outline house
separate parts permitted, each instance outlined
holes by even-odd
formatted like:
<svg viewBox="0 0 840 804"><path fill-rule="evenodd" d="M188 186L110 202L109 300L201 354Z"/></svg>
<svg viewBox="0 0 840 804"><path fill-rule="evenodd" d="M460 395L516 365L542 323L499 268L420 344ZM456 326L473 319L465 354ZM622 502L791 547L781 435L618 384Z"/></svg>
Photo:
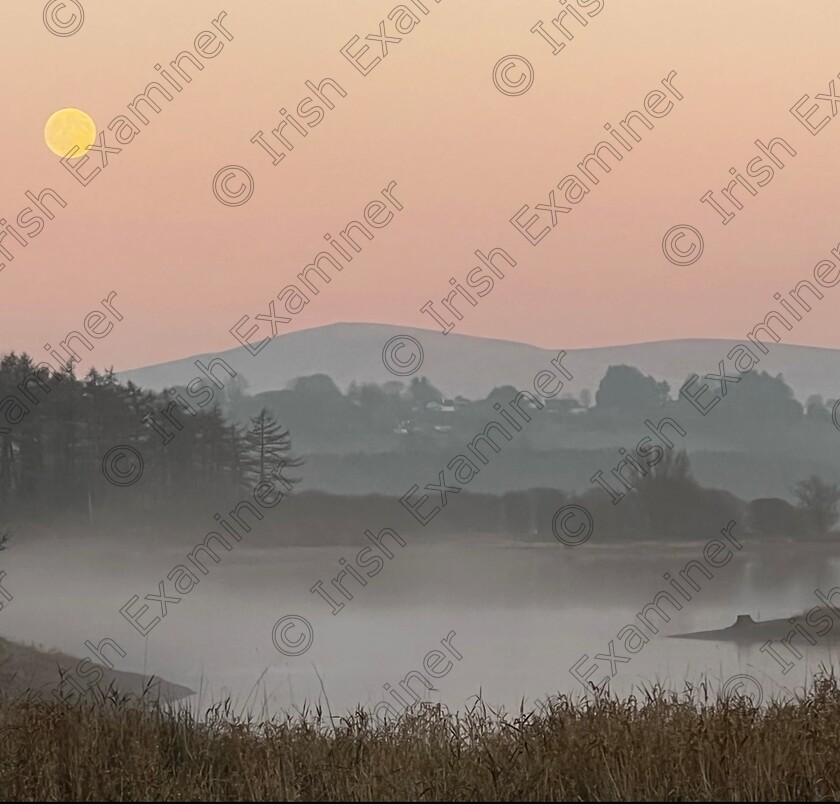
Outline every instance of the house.
<svg viewBox="0 0 840 804"><path fill-rule="evenodd" d="M451 400L443 400L443 402L431 401L424 406L427 411L446 413L455 412L455 406L451 402Z"/></svg>

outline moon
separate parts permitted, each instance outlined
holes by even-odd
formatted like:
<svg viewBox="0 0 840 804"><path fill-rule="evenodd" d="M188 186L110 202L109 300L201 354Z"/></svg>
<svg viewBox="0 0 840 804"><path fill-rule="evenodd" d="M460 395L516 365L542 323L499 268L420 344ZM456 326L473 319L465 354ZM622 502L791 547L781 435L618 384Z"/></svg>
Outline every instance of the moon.
<svg viewBox="0 0 840 804"><path fill-rule="evenodd" d="M95 142L96 132L96 126L91 117L83 111L75 108L65 108L57 111L50 116L45 125L44 135L47 146L57 155L64 158L75 146L78 150L69 158L78 158L85 155L87 148Z"/></svg>

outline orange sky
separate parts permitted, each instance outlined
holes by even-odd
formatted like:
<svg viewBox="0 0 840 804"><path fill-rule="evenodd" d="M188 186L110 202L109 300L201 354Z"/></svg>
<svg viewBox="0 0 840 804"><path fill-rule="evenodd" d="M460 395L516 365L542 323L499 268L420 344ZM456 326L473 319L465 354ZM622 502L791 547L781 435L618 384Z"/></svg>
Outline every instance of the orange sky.
<svg viewBox="0 0 840 804"><path fill-rule="evenodd" d="M0 347L43 355L43 343L59 341L113 290L123 319L95 348L93 363L125 369L237 345L229 331L243 316L256 317L326 244L322 235L339 231L395 180L395 196L404 207L281 332L347 320L436 328L419 309L430 299L436 303L477 264L473 251L503 248L518 262L456 325L456 332L569 348L687 337L742 338L774 305L773 292L787 292L840 242L840 200L836 194L840 125L830 122L814 137L788 111L804 95L825 94L840 68L836 44L840 4L827 0L795 4L773 0L607 0L585 27L566 21L576 35L557 56L530 28L563 10L557 0L422 0L428 14L407 3L421 21L364 77L339 52L352 37L375 33L399 3L377 0L207 2L156 0L134 5L84 0L85 22L74 36L55 36L46 29L39 2L0 4L4 149L0 158L0 216L13 222L27 203L24 193L51 187L68 203L24 249L4 240L15 256L0 273L3 300ZM77 182L43 143L43 122L59 107L79 106L103 128L181 51L223 11L232 40L193 77L87 187ZM671 73L683 97L537 247L530 246L508 221L523 205L546 204L549 193L606 134L604 124L616 125ZM728 226L698 198L709 189L718 192L757 155L755 139L785 138L798 152L754 198L741 192L745 207ZM289 132L296 146L277 167L250 138L278 126L280 107L294 110L308 92L303 82L333 78L347 93L303 139ZM840 290L832 291L787 337L789 342L840 348L837 318ZM705 235L705 253L694 266L674 267L662 254L662 235L675 224L692 224ZM221 205L211 191L213 175L230 163L246 166L255 179L254 195L240 208ZM492 84L493 65L509 53L526 57L534 67L534 85L522 96L505 96ZM824 100L813 122L831 113L831 103ZM101 163L92 152L88 170Z"/></svg>

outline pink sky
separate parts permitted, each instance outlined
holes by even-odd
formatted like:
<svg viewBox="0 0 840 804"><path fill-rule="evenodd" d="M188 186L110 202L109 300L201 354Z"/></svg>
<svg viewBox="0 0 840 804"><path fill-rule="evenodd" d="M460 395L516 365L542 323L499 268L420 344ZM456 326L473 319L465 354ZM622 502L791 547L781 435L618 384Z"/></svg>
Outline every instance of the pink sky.
<svg viewBox="0 0 840 804"><path fill-rule="evenodd" d="M825 94L840 68L836 45L840 6L831 0L796 5L768 0L606 1L588 21L557 56L530 28L562 11L558 1L424 0L419 24L365 77L339 51L353 37L375 32L399 4L390 1L218 2L154 0L133 5L84 0L85 24L73 36L55 37L44 26L41 1L0 5L0 26L7 33L1 55L4 147L0 162L0 216L14 222L29 190L55 189L68 203L24 249L4 240L15 256L0 273L3 300L0 347L43 356L43 343L60 341L113 291L124 319L95 349L92 362L124 369L237 346L229 331L246 314L253 320L326 244L322 237L357 219L390 182L403 209L281 332L341 321L365 321L435 328L419 308L446 295L477 264L473 252L504 248L518 263L457 323L456 332L569 348L688 337L742 338L774 305L773 292L787 293L840 243L840 200L836 194L840 125L832 120L814 137L788 111L804 95ZM222 10L232 40L163 108L87 187L77 182L43 143L43 122L59 107L79 106L104 129L180 51L189 49ZM546 204L549 191L623 118L671 73L682 98L535 248L508 221L524 205ZM308 93L303 82L334 78L347 93L277 166L249 138L278 126L281 106L293 110ZM784 137L798 152L754 198L741 192L745 207L728 226L698 198L711 188L716 194L759 153L753 142ZM826 290L826 297L784 340L840 348L837 318L840 290ZM255 193L243 207L224 207L210 192L213 174L229 163L246 166L255 179ZM692 224L705 235L705 254L693 266L675 267L662 255L662 236L675 224ZM520 97L505 96L492 84L493 65L509 53L526 57L534 67L534 85ZM831 114L824 99L812 122ZM86 172L100 163L94 152Z"/></svg>

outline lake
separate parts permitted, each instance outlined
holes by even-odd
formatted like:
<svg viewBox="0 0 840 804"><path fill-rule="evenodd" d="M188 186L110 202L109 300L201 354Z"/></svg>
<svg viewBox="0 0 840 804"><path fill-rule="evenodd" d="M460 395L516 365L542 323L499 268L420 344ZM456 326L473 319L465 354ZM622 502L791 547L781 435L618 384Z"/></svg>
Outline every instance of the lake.
<svg viewBox="0 0 840 804"><path fill-rule="evenodd" d="M802 685L811 673L833 660L837 648L820 639L813 647L800 638L801 660L786 652L793 665L788 672L759 646L664 638L668 634L727 627L742 612L761 619L792 616L818 604L813 590L827 591L840 581L840 552L831 545L755 544L747 543L728 565L717 570L667 623L648 617L659 633L639 627L638 613L677 575L688 561L702 557L702 544L565 547L557 543L528 545L472 537L454 545L410 543L363 586L348 578L344 585L353 596L337 614L310 588L320 579L327 587L340 569L339 559L354 552L349 546L256 549L240 544L220 558L189 594L168 605L166 615L144 638L118 612L133 595L157 594L159 580L188 552L187 540L173 535L167 549L119 540L16 537L0 562L7 575L2 584L15 598L0 611L0 633L8 638L83 656L85 640L115 639L127 653L116 668L155 674L201 692L193 700L203 708L229 695L239 709L271 713L320 701L337 715L355 706L394 700L389 691L409 700L398 685L414 670L407 683L427 700L462 709L479 691L487 704L517 710L523 698L527 708L550 693L582 693L584 688L569 671L577 662L580 673L595 665L591 680L601 680L613 667L612 689L622 694L654 681L678 690L705 678L715 686L735 675L748 674L762 685L765 696ZM275 624L286 615L304 616L313 629L312 646L300 656L282 655L274 645ZM636 638L629 654L622 629L633 622L649 642ZM284 637L291 646L302 634L294 623ZM152 601L145 623L161 609Z"/></svg>

